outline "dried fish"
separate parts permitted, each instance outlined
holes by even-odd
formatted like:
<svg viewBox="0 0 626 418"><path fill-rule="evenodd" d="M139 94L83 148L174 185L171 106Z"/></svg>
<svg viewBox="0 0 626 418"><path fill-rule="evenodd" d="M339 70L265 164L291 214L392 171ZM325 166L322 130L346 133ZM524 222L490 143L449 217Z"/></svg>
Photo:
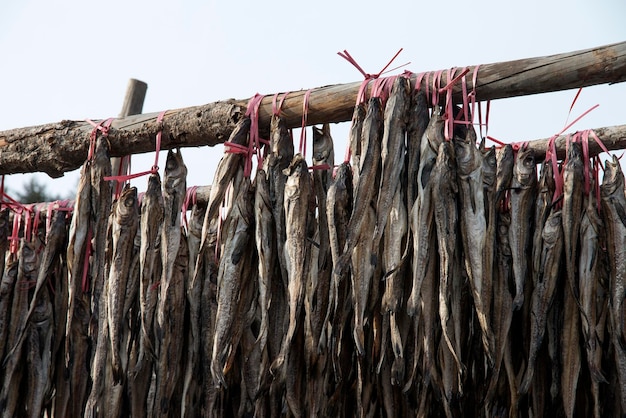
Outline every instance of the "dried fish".
<svg viewBox="0 0 626 418"><path fill-rule="evenodd" d="M531 314L531 335L529 358L525 374L519 389L520 395L526 394L530 386L534 373L537 356L545 333L548 312L551 307L559 276L559 271L563 247L562 210L551 212L545 223L542 234L542 247L538 275L533 288Z"/></svg>
<svg viewBox="0 0 626 418"><path fill-rule="evenodd" d="M249 248L251 244L254 225L254 215L253 210L254 198L250 180L246 178L226 222L224 231L225 235L225 250L220 260L217 282L217 307L211 364L211 373L216 386L227 386L224 374L224 369L227 357L231 350L235 350L238 341L234 341L234 329L238 311L238 301L246 278L243 272L249 262Z"/></svg>
<svg viewBox="0 0 626 418"><path fill-rule="evenodd" d="M460 359L460 355L455 348L460 335L455 335L453 326L447 322L450 318L451 304L450 300L451 296L452 276L455 272L454 263L458 262L460 254L456 252L459 223L459 216L457 206L457 194L459 190L457 183L457 169L455 159L454 149L450 141L440 143L437 159L431 175L431 181L438 186L438 191L431 196L433 207L440 263L439 302L439 314L444 340L455 362L459 375L463 367Z"/></svg>
<svg viewBox="0 0 626 418"><path fill-rule="evenodd" d="M608 383L601 370L604 321L607 302L605 297L606 291L602 278L606 275L606 262L601 248L605 245L604 225L597 211L596 201L594 192L592 189L586 199L587 203L581 220L580 233L580 256L578 262L580 300L581 308L582 329L587 356L587 363L594 383ZM598 399L596 399L595 405L598 406Z"/></svg>
<svg viewBox="0 0 626 418"><path fill-rule="evenodd" d="M126 292L126 285L130 270L134 240L139 221L138 216L137 191L136 187L127 187L122 192L114 207L114 220L112 226L113 248L111 266L107 282L107 317L111 350L112 369L114 382L118 384L122 381L126 366L123 362L121 351L125 350L122 345L122 328L125 317L124 308Z"/></svg>
<svg viewBox="0 0 626 418"><path fill-rule="evenodd" d="M297 327L297 322L303 300L306 269L310 245L307 240L308 207L311 188L307 165L301 154L297 154L284 173L288 176L284 192L284 202L286 233L287 239L284 246L285 258L287 262L288 288L289 325L281 346L281 350L271 367L272 373L275 374L283 365Z"/></svg>
<svg viewBox="0 0 626 418"><path fill-rule="evenodd" d="M287 261L285 257L284 245L287 238L286 233L286 225L284 205L284 200L285 184L287 180L287 176L284 172L289 166L294 156L294 149L293 140L283 118L278 115L273 115L270 124L270 148L271 152L266 161L266 172L269 178L270 194L276 231L278 259L283 284L286 294L288 285Z"/></svg>
<svg viewBox="0 0 626 418"><path fill-rule="evenodd" d="M318 209L317 240L319 246L318 257L311 257L311 264L316 263L316 267L312 265L304 305L310 307L307 311L312 334L310 352L315 358L326 344L326 339L323 333L326 325L326 321L329 308L329 297L331 277L333 268L328 224L326 211L328 190L332 181L332 168L334 164L334 153L333 140L330 134L329 124L324 124L322 130L313 127L313 164L318 168L313 171L313 188ZM310 219L316 218L314 212ZM314 268L318 273L312 272ZM324 169L325 164L328 168Z"/></svg>
<svg viewBox="0 0 626 418"><path fill-rule="evenodd" d="M213 182L211 188L203 225L200 252L204 249L209 230L211 220L218 214L218 210L224 198L228 186L234 178L239 167L242 163L244 156L240 153L230 153L226 152L220 161L216 169ZM239 120L235 128L229 137L228 142L238 145L246 145L251 123L251 119L246 117Z"/></svg>
<svg viewBox="0 0 626 418"><path fill-rule="evenodd" d="M406 146L407 160L407 167L406 171L407 177L407 210L410 215L413 205L417 197L418 183L418 178L414 175L419 171L421 141L429 121L428 104L425 92L421 90L414 89L411 94L411 100L408 115Z"/></svg>
<svg viewBox="0 0 626 418"><path fill-rule="evenodd" d="M620 399L622 412L626 411L626 340L624 334L626 323L624 304L626 296L626 199L624 185L624 176L617 158L614 154L612 160L605 161L605 170L603 180L600 189L601 193L602 209L607 236L607 244L610 272L610 291L609 314L618 380L620 390L618 394Z"/></svg>
<svg viewBox="0 0 626 418"><path fill-rule="evenodd" d="M259 258L258 271L259 302L261 315L260 326L257 339L257 343L261 352L265 350L269 329L269 320L268 316L272 297L272 281L277 259L275 233L275 228L272 216L272 208L269 193L269 183L265 170L259 169L255 177L255 201L254 205L255 221L255 234L256 246ZM259 372L264 373L264 369Z"/></svg>
<svg viewBox="0 0 626 418"><path fill-rule="evenodd" d="M456 155L460 202L460 222L466 270L470 281L475 308L482 334L482 343L489 363L493 365L493 336L488 317L492 297L491 278L486 276L483 261L483 257L486 250L487 222L485 214L485 199L483 185L482 156L475 145L476 139L474 128L470 126L465 138L455 137L454 142Z"/></svg>
<svg viewBox="0 0 626 418"><path fill-rule="evenodd" d="M443 109L436 107L433 111L428 125L421 140L419 170L417 174L418 188L417 197L410 214L410 223L413 236L413 267L412 288L407 304L407 312L413 317L417 312L419 304L421 288L426 272L426 266L430 257L430 251L435 250L428 245L434 240L432 195L431 191L433 186L430 177L435 164L439 146L445 139L443 133L444 124Z"/></svg>
<svg viewBox="0 0 626 418"><path fill-rule="evenodd" d="M180 151L175 154L171 149L168 153L164 174L163 187L164 219L161 237L161 257L163 266L160 284L160 291L156 309L156 332L158 343L158 359L156 373L156 393L154 410L166 415L172 406L172 396L180 378L180 364L183 348L181 344L183 340L183 317L175 312L185 310L185 279L188 266L188 250L186 240L182 234L180 213L186 193L186 181L187 169L183 161Z"/></svg>
<svg viewBox="0 0 626 418"><path fill-rule="evenodd" d="M497 150L496 155L496 164L497 168L496 173L496 194L495 201L497 206L500 203L504 196L504 195L510 188L513 176L513 169L515 161L515 156L511 144L507 144Z"/></svg>
<svg viewBox="0 0 626 418"><path fill-rule="evenodd" d="M362 140L367 146L362 146L362 151L358 181L355 188L353 209L348 226L346 241L342 255L335 266L335 272L340 275L348 264L353 251L360 239L365 217L376 190L376 181L380 156L380 143L383 132L383 118L380 98L374 97L369 100L366 117L363 123Z"/></svg>
<svg viewBox="0 0 626 418"><path fill-rule="evenodd" d="M111 165L109 155L109 143L105 136L98 136L95 147L94 157L90 164L91 198L91 206L90 210L92 234L92 262L90 270L91 276L91 309L92 317L90 323L90 333L93 339L98 335L98 329L102 324L100 313L100 301L106 300L102 295L108 273L107 258L108 253L107 248L108 225L112 204L112 190L111 183L103 179L111 174Z"/></svg>
<svg viewBox="0 0 626 418"><path fill-rule="evenodd" d="M563 200L562 215L564 239L565 261L568 287L574 292L575 301L578 301L579 296L577 275L578 243L580 225L583 209L583 196L584 172L582 157L582 144L577 143L570 143L567 152L567 158L563 170Z"/></svg>
<svg viewBox="0 0 626 418"><path fill-rule="evenodd" d="M512 251L513 263L513 272L516 291L513 305L515 310L520 309L524 301L524 284L528 275L528 261L531 256L531 233L534 215L533 206L536 199L536 192L537 182L534 150L527 148L518 150L515 160L511 185L511 226L509 230L509 238Z"/></svg>
<svg viewBox="0 0 626 418"><path fill-rule="evenodd" d="M384 117L384 125L381 149L381 178L376 206L376 224L372 241L372 259L375 263L381 239L387 223L387 219L393 203L394 196L400 182L404 166L405 146L405 140L407 129L407 115L410 102L409 90L410 84L405 77L400 76L395 79L389 98L385 106Z"/></svg>
<svg viewBox="0 0 626 418"><path fill-rule="evenodd" d="M10 318L12 318L12 326L9 330L5 347L15 347L11 356L4 357L3 363L4 373L3 385L0 394L0 408L6 416L20 416L19 391L11 389L19 387L23 378L24 370L20 365L25 354L22 342L18 342L19 331L25 328L25 322L28 309L28 284L35 281L38 268L38 258L35 243L22 238L18 254L19 263L16 283L10 311Z"/></svg>

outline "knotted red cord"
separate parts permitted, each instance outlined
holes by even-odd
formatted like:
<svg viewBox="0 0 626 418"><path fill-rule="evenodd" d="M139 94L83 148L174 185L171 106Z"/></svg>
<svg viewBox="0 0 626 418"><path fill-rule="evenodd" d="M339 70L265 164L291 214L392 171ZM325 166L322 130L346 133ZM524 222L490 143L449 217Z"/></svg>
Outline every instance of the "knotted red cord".
<svg viewBox="0 0 626 418"><path fill-rule="evenodd" d="M277 99L280 93L276 93L273 97L272 104L272 111L273 115L278 116L280 116L280 113L284 102L287 96L290 92L285 92L282 98L278 104L277 106Z"/></svg>
<svg viewBox="0 0 626 418"><path fill-rule="evenodd" d="M147 175L154 174L158 173L159 168L158 163L161 146L162 138L162 124L158 131L156 135L155 142L155 160L150 170L132 174L120 175L103 177L105 181L118 181L118 189L120 185L129 181L130 180ZM166 109L158 114L156 122L157 124L161 124L163 120L165 114L167 111ZM116 197L119 196L120 189L118 193L116 190ZM130 172L130 160L128 167ZM122 164L120 164L120 169L121 171Z"/></svg>
<svg viewBox="0 0 626 418"><path fill-rule="evenodd" d="M446 72L447 76L448 82L445 86L438 90L438 95L445 91L446 95L445 112L444 118L445 120L444 131L444 136L447 141L449 141L453 132L455 119L453 109L452 92L454 84L464 77L469 71L466 67L459 75L455 77L456 68L452 68ZM466 118L467 120L467 113Z"/></svg>
<svg viewBox="0 0 626 418"><path fill-rule="evenodd" d="M21 224L21 220L23 209L23 207L17 207L14 211L13 225L12 234L7 238L10 242L9 249L10 254L17 254L19 245L19 232Z"/></svg>
<svg viewBox="0 0 626 418"><path fill-rule="evenodd" d="M557 158L556 147L555 142L558 136L556 135L549 139L547 148L546 152L545 161L547 161L552 165L553 171L553 176L555 183L555 191L553 196L552 203L556 205L557 201L563 193L563 180L561 172L558 163Z"/></svg>
<svg viewBox="0 0 626 418"><path fill-rule="evenodd" d="M109 119L103 120L96 124L96 123L89 119L86 119L86 123L87 122L94 127L94 128L90 134L90 144L89 148L87 161L91 161L93 158L93 154L95 150L95 144L97 136L97 132L101 130L103 137L107 137L109 133L111 124L114 118L107 118Z"/></svg>
<svg viewBox="0 0 626 418"><path fill-rule="evenodd" d="M366 101L366 93L369 82L373 79L378 79L386 70L402 51L404 48L400 48L384 67L376 74L372 74L366 73L363 69L349 53L347 50L336 53L350 63L363 75L364 79L359 89L356 100L356 106ZM347 144L346 157L345 162L349 161L351 155L350 144ZM408 64L403 64L399 68Z"/></svg>
<svg viewBox="0 0 626 418"><path fill-rule="evenodd" d="M195 205L196 197L196 191L199 186L193 186L188 188L187 188L184 201L182 207L182 222L185 230L189 231L188 224L188 220L186 214L190 203Z"/></svg>
<svg viewBox="0 0 626 418"><path fill-rule="evenodd" d="M310 89L305 92L303 100L302 119L302 126L300 136L299 151L305 159L306 157L306 146L307 144L306 129L308 118L308 112L309 100L310 94L312 90Z"/></svg>
<svg viewBox="0 0 626 418"><path fill-rule="evenodd" d="M248 152L245 164L244 172L244 176L250 177L252 169L252 155L257 151L257 161L260 166L262 163L262 156L260 152L260 142L258 124L259 113L259 108L264 96L257 93L250 100L248 104L247 110L245 115L251 119L251 123L248 146Z"/></svg>

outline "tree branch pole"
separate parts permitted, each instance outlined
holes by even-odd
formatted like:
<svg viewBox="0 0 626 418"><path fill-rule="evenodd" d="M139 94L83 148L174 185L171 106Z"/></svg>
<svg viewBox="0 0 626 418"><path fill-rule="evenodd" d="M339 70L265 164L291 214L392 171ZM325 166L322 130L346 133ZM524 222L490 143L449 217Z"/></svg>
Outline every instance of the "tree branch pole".
<svg viewBox="0 0 626 418"><path fill-rule="evenodd" d="M626 42L589 49L535 58L480 65L477 76L476 99L480 101L550 92L601 84L626 81ZM167 111L161 124L156 122L158 112L121 118L113 121L109 136L111 157L155 151L155 135L161 128L163 133L161 149L184 147L212 146L226 141L237 122L244 114L248 100L227 100L204 105ZM57 123L0 132L0 174L44 172L53 177L61 177L63 173L77 168L86 160L92 126L83 121L62 121ZM308 125L342 122L350 120L361 82L327 86L312 89L309 100ZM289 93L284 102L282 113L289 127L299 127L302 119L302 108L305 91ZM272 95L268 95L262 102L259 111L259 124L262 134L269 129ZM456 103L461 102L461 87L458 82L453 88L453 98ZM626 142L618 142L617 148L626 148ZM473 74L476 66L469 66L469 74ZM413 86L418 76L412 75L411 79ZM422 87L428 82L424 76Z"/></svg>
<svg viewBox="0 0 626 418"><path fill-rule="evenodd" d="M147 83L136 79L131 78L128 83L122 109L119 116L121 118L133 115L138 115L142 113L144 103L147 90ZM111 171L113 175L117 175L119 173L126 173L128 165L128 159L121 157L113 157L111 160Z"/></svg>

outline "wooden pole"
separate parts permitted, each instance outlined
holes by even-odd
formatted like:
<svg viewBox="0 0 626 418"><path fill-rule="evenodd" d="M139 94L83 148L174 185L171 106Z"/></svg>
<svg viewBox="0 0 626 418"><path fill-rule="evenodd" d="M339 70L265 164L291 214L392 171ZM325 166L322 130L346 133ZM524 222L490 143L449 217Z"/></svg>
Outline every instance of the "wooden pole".
<svg viewBox="0 0 626 418"><path fill-rule="evenodd" d="M137 115L142 113L143 106L147 90L147 85L145 82L131 78L128 83L122 109L119 116L121 118L133 115ZM112 157L111 162L113 176L119 173L126 173L129 160L122 157Z"/></svg>
<svg viewBox="0 0 626 418"><path fill-rule="evenodd" d="M477 76L476 97L479 101L563 90L600 84L626 81L626 41L590 49L536 58L480 65ZM112 157L154 151L156 134L161 128L163 132L161 149L182 147L211 146L224 142L245 111L248 100L227 100L204 105L168 111L162 123L156 123L157 113L114 119L109 136ZM94 128L84 121L63 121L57 123L0 132L0 174L44 172L53 177L61 177L63 173L78 168L88 156L88 133ZM361 82L313 88L309 99L308 125L349 121ZM284 102L282 113L289 127L298 127L301 123L302 107L305 91L290 93ZM272 94L262 101L259 111L259 125L262 134L266 134L269 126ZM459 103L461 86L458 82L453 88L453 99ZM432 77L425 77L422 83L424 87ZM469 66L470 76L477 67ZM626 143L620 143L619 148L626 147ZM413 75L411 79L414 84L417 77Z"/></svg>

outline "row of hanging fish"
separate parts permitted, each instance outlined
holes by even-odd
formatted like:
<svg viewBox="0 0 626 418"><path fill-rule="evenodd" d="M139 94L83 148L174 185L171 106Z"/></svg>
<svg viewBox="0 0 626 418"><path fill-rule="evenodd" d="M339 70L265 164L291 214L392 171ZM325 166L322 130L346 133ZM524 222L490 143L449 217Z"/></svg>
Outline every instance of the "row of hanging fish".
<svg viewBox="0 0 626 418"><path fill-rule="evenodd" d="M245 153L226 153L218 165L207 202L195 202L186 226L181 223L181 209L186 198L186 170L180 152L169 152L163 178L152 173L140 202L136 188L126 187L117 199L111 199L110 166L105 137L97 140L93 159L84 164L72 216L61 210L52 212L49 226L20 230L19 250L7 253L0 285L0 354L2 361L0 408L5 416L171 417L230 416L488 416L619 416L626 413L625 283L626 279L626 200L624 178L617 160L608 161L599 191L586 173L581 144L572 142L561 166L544 162L540 175L531 149L479 148L472 124L445 125L451 116L435 105L430 115L427 97L401 76L394 79L387 100L377 96L355 106L349 137L351 159L334 168L334 148L328 125L313 129L313 171L301 154L295 154L292 136L279 114L273 115L264 159L251 178L244 174ZM252 122L243 117L227 142L247 146ZM10 226L6 209L0 218L0 234L8 238ZM9 240L2 239L0 251L7 252Z"/></svg>

